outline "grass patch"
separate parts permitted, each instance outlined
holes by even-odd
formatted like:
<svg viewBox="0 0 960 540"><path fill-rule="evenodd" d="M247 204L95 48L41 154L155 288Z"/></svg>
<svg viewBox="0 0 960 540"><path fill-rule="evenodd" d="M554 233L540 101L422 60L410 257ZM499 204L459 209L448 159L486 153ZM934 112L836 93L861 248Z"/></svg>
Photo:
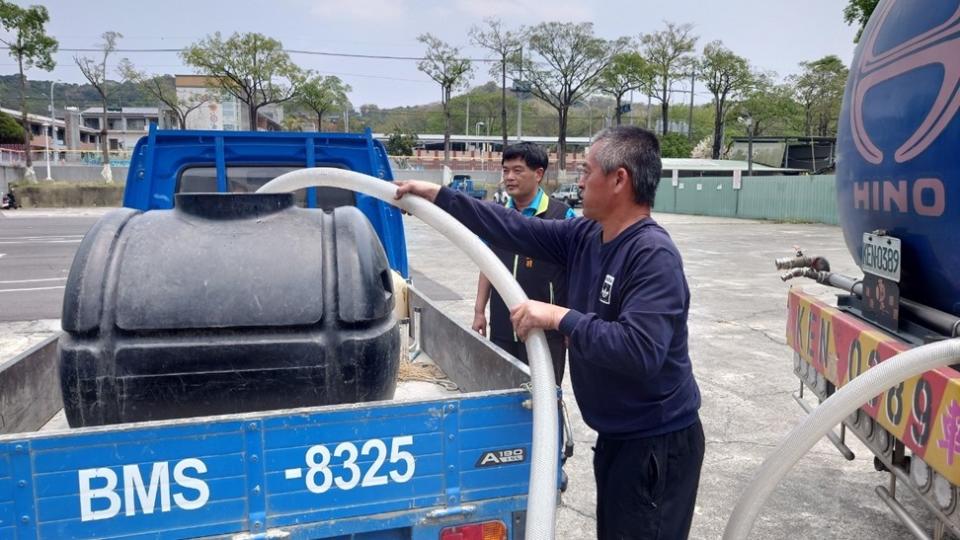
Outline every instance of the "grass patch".
<svg viewBox="0 0 960 540"><path fill-rule="evenodd" d="M38 181L34 183L18 182L10 185L19 203L25 208L101 207L116 207L122 204L125 183L87 182Z"/></svg>

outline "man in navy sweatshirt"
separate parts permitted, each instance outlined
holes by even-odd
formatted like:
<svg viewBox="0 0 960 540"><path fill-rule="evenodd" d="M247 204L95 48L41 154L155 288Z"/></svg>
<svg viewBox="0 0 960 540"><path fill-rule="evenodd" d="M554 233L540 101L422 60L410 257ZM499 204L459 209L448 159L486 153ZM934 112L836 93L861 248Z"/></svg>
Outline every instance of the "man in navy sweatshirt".
<svg viewBox="0 0 960 540"><path fill-rule="evenodd" d="M522 339L533 329L560 330L568 339L571 382L585 422L599 433L593 455L597 490L597 535L599 539L686 538L689 534L704 451L704 437L699 418L700 395L689 359L687 322L690 298L679 251L665 230L650 217L661 172L659 144L655 134L636 127L622 126L601 131L594 139L578 183L583 191L583 218L568 220L531 220L498 205L476 201L460 193L427 182L398 182L398 197L409 192L431 200L491 244L565 266L568 275L567 308L530 300L511 309L511 322Z"/></svg>

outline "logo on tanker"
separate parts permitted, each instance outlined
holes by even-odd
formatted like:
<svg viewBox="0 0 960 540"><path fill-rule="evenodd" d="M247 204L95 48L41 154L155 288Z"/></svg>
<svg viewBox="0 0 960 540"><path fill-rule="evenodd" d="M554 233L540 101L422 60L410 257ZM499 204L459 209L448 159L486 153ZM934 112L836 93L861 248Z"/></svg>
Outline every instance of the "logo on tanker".
<svg viewBox="0 0 960 540"><path fill-rule="evenodd" d="M865 36L861 57L855 68L856 83L852 89L851 124L854 143L859 153L868 162L879 166L884 160L884 154L872 141L863 121L864 97L870 89L888 80L924 67L934 65L942 67L943 80L934 102L920 126L895 152L894 158L897 163L905 163L917 157L930 147L951 122L960 107L960 7L948 19L939 25L880 54L875 53L876 39L885 25L893 7L904 0L889 0L878 7L879 12L875 16L879 18Z"/></svg>

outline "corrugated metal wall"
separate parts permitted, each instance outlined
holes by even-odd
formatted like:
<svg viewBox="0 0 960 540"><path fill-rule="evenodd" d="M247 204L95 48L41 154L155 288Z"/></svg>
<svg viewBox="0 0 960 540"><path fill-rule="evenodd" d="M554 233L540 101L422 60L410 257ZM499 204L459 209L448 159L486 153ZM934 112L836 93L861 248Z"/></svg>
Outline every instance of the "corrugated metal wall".
<svg viewBox="0 0 960 540"><path fill-rule="evenodd" d="M659 185L656 198L655 211L674 213L787 221L819 222L829 224L838 224L836 201L835 176L817 175L813 176L765 176L743 177L741 190L734 190L732 178L703 177L699 178L681 178L677 186L672 186L670 178L664 178Z"/></svg>

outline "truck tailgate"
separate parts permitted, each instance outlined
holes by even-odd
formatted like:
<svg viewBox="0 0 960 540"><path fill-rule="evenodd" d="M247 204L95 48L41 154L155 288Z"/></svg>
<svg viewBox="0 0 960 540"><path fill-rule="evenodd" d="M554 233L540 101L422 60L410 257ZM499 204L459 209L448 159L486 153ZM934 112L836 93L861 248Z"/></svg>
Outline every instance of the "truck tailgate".
<svg viewBox="0 0 960 540"><path fill-rule="evenodd" d="M362 404L72 430L68 432L5 435L0 438L0 538L115 538L219 536L246 533L299 538L323 538L418 525L419 536L435 538L446 517L476 519L524 509L531 437L531 413L521 405L528 395L525 391L511 390L467 395L453 399L417 402Z"/></svg>

